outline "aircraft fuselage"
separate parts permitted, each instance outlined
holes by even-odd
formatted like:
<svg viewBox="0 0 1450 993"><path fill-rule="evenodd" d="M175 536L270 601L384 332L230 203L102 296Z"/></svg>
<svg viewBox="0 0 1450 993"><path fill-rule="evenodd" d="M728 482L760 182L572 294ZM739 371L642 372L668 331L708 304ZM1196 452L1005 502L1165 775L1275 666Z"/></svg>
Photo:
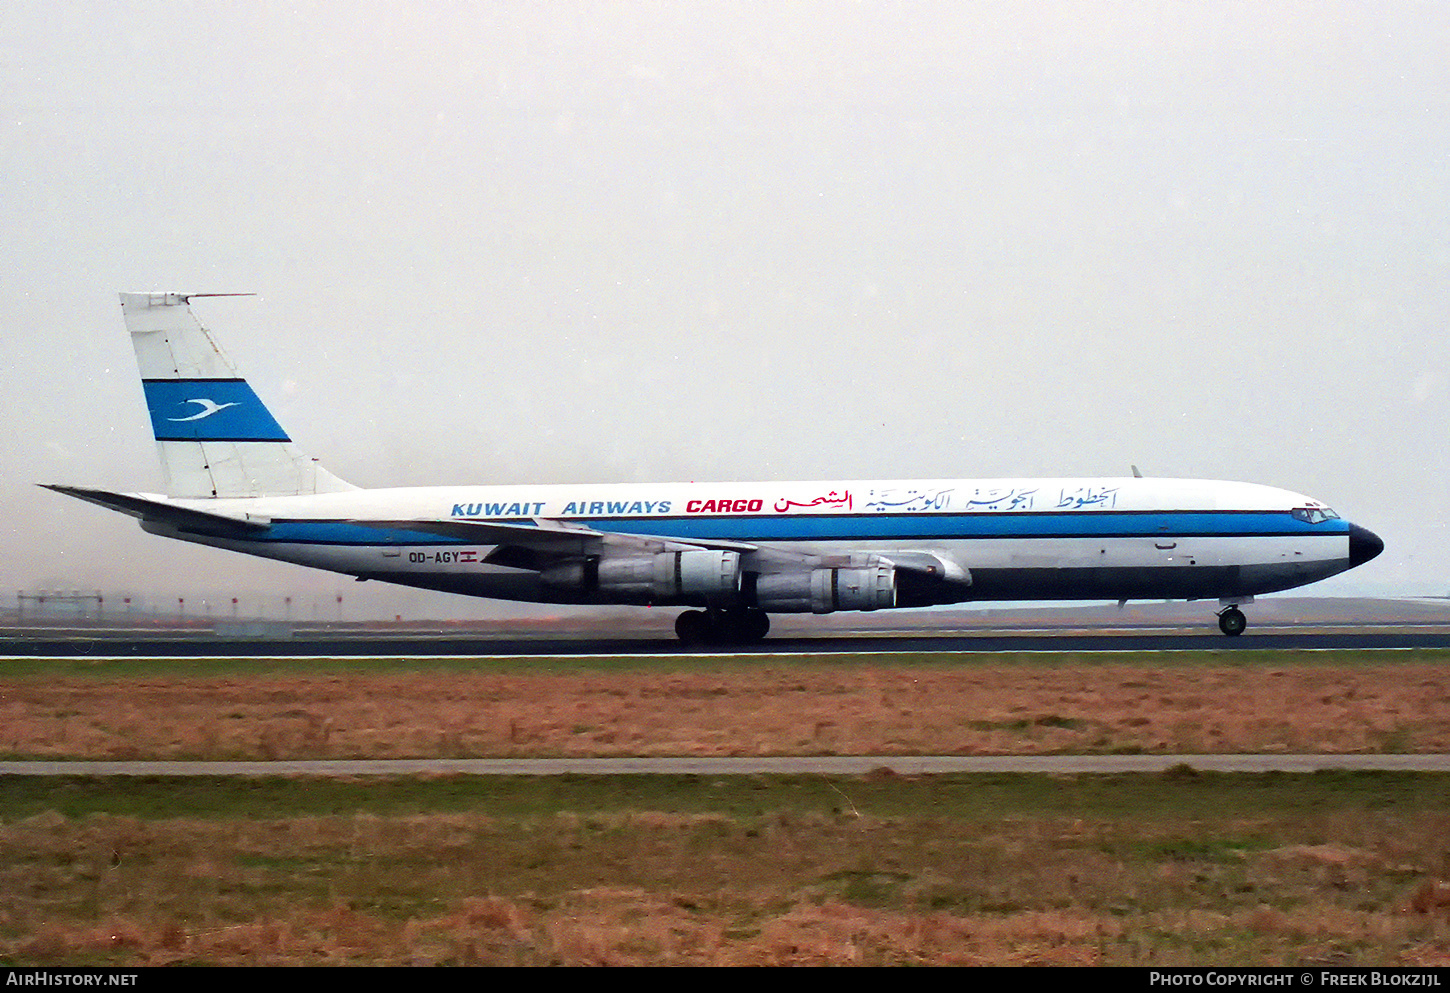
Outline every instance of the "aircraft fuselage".
<svg viewBox="0 0 1450 993"><path fill-rule="evenodd" d="M741 571L766 575L802 561L929 552L962 566L969 581L939 584L924 602L1053 599L1236 599L1296 587L1352 568L1354 527L1311 498L1272 487L1233 482L1129 478L1036 479L572 486L568 485L410 488L237 500L173 501L223 513L230 508L271 519L268 527L239 537L148 523L148 531L364 578L485 597L559 603L698 603L699 596L623 597L596 589L568 589L541 583L538 570L497 562L497 545L407 529L406 520L508 523L529 528L539 519L561 522L607 535L654 537L688 545L720 543L743 546ZM382 531L373 523L382 518L400 524Z"/></svg>

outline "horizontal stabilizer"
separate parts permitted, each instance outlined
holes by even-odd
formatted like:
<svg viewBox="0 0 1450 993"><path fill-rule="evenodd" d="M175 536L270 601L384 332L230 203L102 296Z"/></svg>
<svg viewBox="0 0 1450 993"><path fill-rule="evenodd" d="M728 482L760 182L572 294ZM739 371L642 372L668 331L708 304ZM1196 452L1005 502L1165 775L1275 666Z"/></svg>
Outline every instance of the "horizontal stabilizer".
<svg viewBox="0 0 1450 993"><path fill-rule="evenodd" d="M144 494L122 494L98 489L49 484L41 484L44 488L132 516L140 520L170 524L182 530L210 533L241 530L251 531L264 530L271 526L271 519L260 516L242 513L233 514L199 510L173 504L163 498Z"/></svg>

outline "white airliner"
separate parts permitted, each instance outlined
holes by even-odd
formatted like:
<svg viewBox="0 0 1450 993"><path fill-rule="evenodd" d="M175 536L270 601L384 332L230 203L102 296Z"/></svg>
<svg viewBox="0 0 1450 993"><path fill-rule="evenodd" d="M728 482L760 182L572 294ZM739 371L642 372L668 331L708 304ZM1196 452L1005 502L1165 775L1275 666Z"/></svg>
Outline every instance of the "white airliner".
<svg viewBox="0 0 1450 993"><path fill-rule="evenodd" d="M1002 479L655 484L449 486L363 490L345 482L300 452L192 314L188 295L164 293L121 293L122 315L133 341L165 479L165 495L54 485L48 488L131 515L150 533L379 581L482 597L550 603L685 606L675 629L684 642L749 641L766 636L770 614L888 609L970 601L1216 599L1222 633L1238 636L1247 624L1240 606L1260 594L1302 586L1360 565L1382 552L1383 541L1316 500L1285 490L1247 483L1156 478Z"/></svg>

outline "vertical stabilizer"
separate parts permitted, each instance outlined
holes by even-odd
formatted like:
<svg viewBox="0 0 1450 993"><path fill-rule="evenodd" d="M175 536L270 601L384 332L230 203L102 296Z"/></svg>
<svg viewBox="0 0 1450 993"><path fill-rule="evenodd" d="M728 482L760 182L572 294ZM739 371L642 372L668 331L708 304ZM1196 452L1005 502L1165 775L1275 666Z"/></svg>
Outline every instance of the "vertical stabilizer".
<svg viewBox="0 0 1450 993"><path fill-rule="evenodd" d="M123 318L132 339L169 496L182 498L239 497L310 494L355 489L301 453L191 312L188 295L164 293L121 293Z"/></svg>

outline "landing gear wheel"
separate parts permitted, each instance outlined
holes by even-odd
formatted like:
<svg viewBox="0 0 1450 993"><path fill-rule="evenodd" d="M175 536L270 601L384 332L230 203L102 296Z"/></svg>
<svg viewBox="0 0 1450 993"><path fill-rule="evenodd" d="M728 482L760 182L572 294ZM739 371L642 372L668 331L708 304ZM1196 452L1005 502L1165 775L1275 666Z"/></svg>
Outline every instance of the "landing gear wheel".
<svg viewBox="0 0 1450 993"><path fill-rule="evenodd" d="M705 644L713 639L714 627L708 613L698 610L688 610L679 615L675 624L676 635L684 644L692 646Z"/></svg>
<svg viewBox="0 0 1450 993"><path fill-rule="evenodd" d="M1242 634L1247 625L1246 617L1240 609L1231 605L1219 614L1219 627L1223 634L1230 637L1236 637Z"/></svg>
<svg viewBox="0 0 1450 993"><path fill-rule="evenodd" d="M742 642L754 642L763 640L769 632L770 622L768 615L765 611L757 608L750 608L745 611L740 621L739 629Z"/></svg>
<svg viewBox="0 0 1450 993"><path fill-rule="evenodd" d="M769 628L769 620L765 612L756 608L733 608L724 610L713 610L706 612L711 624L712 632L711 641L716 644L727 645L736 645L752 643L763 639Z"/></svg>

